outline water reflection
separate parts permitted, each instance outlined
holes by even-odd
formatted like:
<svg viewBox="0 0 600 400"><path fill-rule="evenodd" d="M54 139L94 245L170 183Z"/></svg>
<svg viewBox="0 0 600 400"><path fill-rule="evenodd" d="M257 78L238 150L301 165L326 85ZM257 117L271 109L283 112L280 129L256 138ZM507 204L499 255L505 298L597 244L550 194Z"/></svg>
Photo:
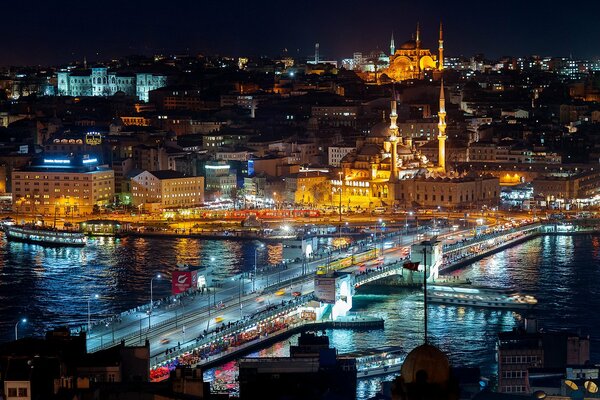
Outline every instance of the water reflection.
<svg viewBox="0 0 600 400"><path fill-rule="evenodd" d="M251 242L218 240L210 241L184 238L172 239L137 238L93 238L85 248L45 248L40 246L6 241L3 237L0 243L0 341L10 340L14 321L26 316L29 322L18 330L24 335L41 334L51 327L66 324L84 324L87 320L87 299L96 293L101 297L92 303L92 319L99 319L149 301L150 279L160 272L165 277L155 281L153 285L155 299L169 295L171 287L169 276L178 263L207 266L212 265L219 276L253 270L255 244ZM267 262L281 262L282 248L280 244L268 244L263 255L258 257L258 265L262 266Z"/></svg>

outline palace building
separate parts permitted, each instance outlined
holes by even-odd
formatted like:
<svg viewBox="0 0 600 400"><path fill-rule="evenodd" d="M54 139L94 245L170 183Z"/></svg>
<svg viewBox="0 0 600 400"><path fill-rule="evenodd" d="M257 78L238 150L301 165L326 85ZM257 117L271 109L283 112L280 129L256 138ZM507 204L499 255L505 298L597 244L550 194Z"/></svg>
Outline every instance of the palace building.
<svg viewBox="0 0 600 400"><path fill-rule="evenodd" d="M416 37L403 43L397 48L395 47L393 35L392 36L390 46L390 55L389 66L381 72L393 81L401 81L411 79L422 79L424 72L428 70L435 71L442 71L444 67L443 64L443 40L442 25L440 22L438 56L434 55L429 49L422 48L420 37L420 29L417 23Z"/></svg>
<svg viewBox="0 0 600 400"><path fill-rule="evenodd" d="M340 162L340 170L330 182L331 188L330 202L349 209L395 206L411 207L416 206L436 206L453 207L471 205L481 202L492 203L500 196L499 179L489 176L471 175L467 173L459 174L453 171L446 171L446 118L443 80L440 87L438 134L438 164L433 164L416 148L410 135L405 136L399 135L397 124L397 101L392 99L389 125L386 121L375 125L366 138L358 140L356 149L342 158Z"/></svg>

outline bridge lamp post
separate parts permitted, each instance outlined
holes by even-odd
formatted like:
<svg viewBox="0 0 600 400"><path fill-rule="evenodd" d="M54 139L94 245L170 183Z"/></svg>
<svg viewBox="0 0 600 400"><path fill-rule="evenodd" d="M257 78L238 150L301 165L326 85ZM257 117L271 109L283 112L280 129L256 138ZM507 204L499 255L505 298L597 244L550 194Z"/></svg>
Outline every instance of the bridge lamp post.
<svg viewBox="0 0 600 400"><path fill-rule="evenodd" d="M90 308L91 300L94 299L98 299L100 295L96 294L94 295L89 297L87 301L88 315L87 328L87 332L89 333L91 329L91 313Z"/></svg>
<svg viewBox="0 0 600 400"><path fill-rule="evenodd" d="M22 319L17 321L15 325L15 341L18 340L18 325L21 323L26 323L27 321L27 319L26 318L22 318Z"/></svg>
<svg viewBox="0 0 600 400"><path fill-rule="evenodd" d="M148 316L148 324L149 330L151 327L151 315L153 311L153 283L154 279L159 279L161 278L161 274L160 273L155 276L156 277L151 278L150 283L150 308Z"/></svg>
<svg viewBox="0 0 600 400"><path fill-rule="evenodd" d="M259 246L254 248L254 256L255 254L254 261L254 270L253 281L252 279L253 285L252 290L255 291L255 283L257 275L257 253L259 249L263 249L264 248L264 244L261 243Z"/></svg>
<svg viewBox="0 0 600 400"><path fill-rule="evenodd" d="M408 216L413 216L413 212L411 211L410 211L406 213L405 218L405 234L408 235Z"/></svg>

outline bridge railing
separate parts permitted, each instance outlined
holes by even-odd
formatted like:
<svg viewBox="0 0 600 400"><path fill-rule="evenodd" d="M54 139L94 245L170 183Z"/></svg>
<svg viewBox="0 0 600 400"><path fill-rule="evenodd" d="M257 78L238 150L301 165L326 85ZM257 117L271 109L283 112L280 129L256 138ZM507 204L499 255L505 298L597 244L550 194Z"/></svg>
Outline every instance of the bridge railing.
<svg viewBox="0 0 600 400"><path fill-rule="evenodd" d="M278 306L269 311L251 316L247 319L239 321L230 327L218 331L214 330L207 335L200 339L193 339L190 344L182 346L177 348L174 353L164 353L154 356L154 366L170 361L182 355L203 347L208 345L224 337L241 332L266 320L268 320L280 314L283 314L301 306L314 299L314 295L310 294L298 298L282 306Z"/></svg>
<svg viewBox="0 0 600 400"><path fill-rule="evenodd" d="M471 240L466 241L462 242L458 242L450 245L444 245L443 248L444 253L447 253L465 248L475 245L488 240L516 233L523 232L531 231L540 229L542 225L539 223L534 223L523 226L512 228L511 229L488 234L480 235L477 236Z"/></svg>

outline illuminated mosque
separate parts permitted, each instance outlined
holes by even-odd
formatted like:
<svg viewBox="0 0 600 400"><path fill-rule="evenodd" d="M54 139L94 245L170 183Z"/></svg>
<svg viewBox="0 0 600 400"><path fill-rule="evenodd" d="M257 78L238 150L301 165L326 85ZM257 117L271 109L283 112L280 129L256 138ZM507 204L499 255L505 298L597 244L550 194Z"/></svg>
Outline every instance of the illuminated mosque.
<svg viewBox="0 0 600 400"><path fill-rule="evenodd" d="M444 67L443 64L443 36L442 25L440 22L438 56L432 54L430 50L421 47L420 32L419 24L417 24L416 37L403 43L396 50L393 33L390 44L390 53L389 66L381 72L394 81L401 81L411 79L422 79L424 71L428 70L435 71L442 71Z"/></svg>
<svg viewBox="0 0 600 400"><path fill-rule="evenodd" d="M337 179L331 179L331 203L339 201L344 208L365 208L394 206L435 206L454 207L484 200L488 201L498 197L500 192L498 178L461 175L446 171L446 155L445 151L446 133L446 116L443 80L440 86L438 134L438 161L437 165L429 161L415 146L410 136L401 137L396 124L397 116L397 101L393 98L388 122L384 121L373 126L368 136L357 141L356 149L346 155L341 161Z"/></svg>

